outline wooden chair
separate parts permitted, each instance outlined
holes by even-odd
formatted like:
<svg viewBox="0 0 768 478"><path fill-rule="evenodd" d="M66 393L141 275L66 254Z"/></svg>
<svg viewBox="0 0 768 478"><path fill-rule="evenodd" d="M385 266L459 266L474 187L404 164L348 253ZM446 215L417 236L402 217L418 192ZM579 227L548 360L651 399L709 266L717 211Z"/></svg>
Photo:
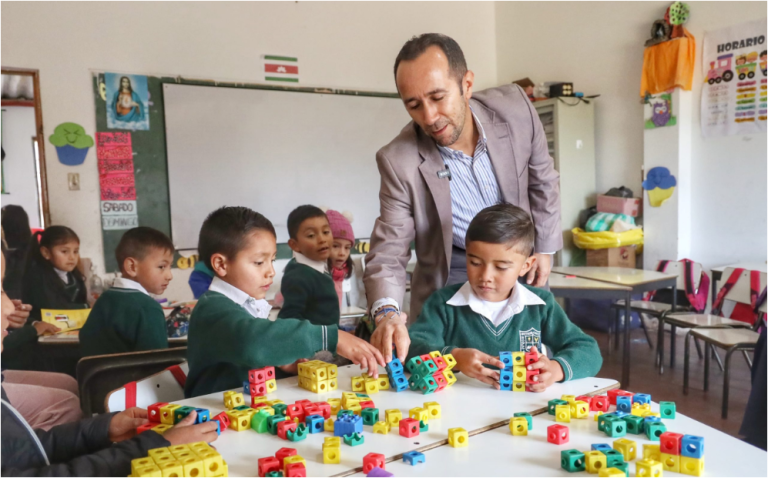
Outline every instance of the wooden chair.
<svg viewBox="0 0 768 478"><path fill-rule="evenodd" d="M740 321L736 324L725 322L719 325L705 326L699 326L693 325L690 331L686 334L685 343L683 392L687 395L689 384L689 372L690 338L699 339L704 343L704 392L709 390L709 379L710 357L717 347L726 351L723 367L724 375L722 409L722 418L727 418L728 409L730 371L731 358L734 352L741 351L750 369L753 364L747 352L754 349L760 335L755 330L762 320L758 319L754 324L748 324ZM725 299L752 306L750 294L750 271L745 271L727 295ZM760 291L766 288L766 273L760 273ZM706 316L697 315L687 317L688 321L705 320ZM764 315L766 310L765 300L759 307L760 314ZM728 268L722 276L726 278L731 276L733 269ZM676 320L687 319L685 315L674 319ZM690 328L692 322L688 322Z"/></svg>
<svg viewBox="0 0 768 478"><path fill-rule="evenodd" d="M105 355L82 358L77 365L77 378L79 387L81 408L86 417L106 411L104 405L107 394L127 383L141 379L162 371L169 367L186 361L186 346L166 349L119 354Z"/></svg>
<svg viewBox="0 0 768 478"><path fill-rule="evenodd" d="M138 381L129 383L122 387L109 392L105 400L105 408L106 412L122 411L135 406L143 408L158 402L172 402L184 399L184 383L189 371L188 362L184 362L178 365L174 365L165 370Z"/></svg>

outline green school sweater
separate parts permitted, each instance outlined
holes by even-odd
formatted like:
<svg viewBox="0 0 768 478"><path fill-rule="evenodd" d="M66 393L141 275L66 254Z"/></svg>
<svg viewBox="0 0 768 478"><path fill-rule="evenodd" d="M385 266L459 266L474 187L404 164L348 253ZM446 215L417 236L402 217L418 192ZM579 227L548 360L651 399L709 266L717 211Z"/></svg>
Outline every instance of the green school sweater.
<svg viewBox="0 0 768 478"><path fill-rule="evenodd" d="M284 303L277 318L305 319L317 325L333 325L338 326L340 315L339 298L331 276L320 272L309 266L298 263L294 258L286 265L281 284L281 292L284 298Z"/></svg>
<svg viewBox="0 0 768 478"><path fill-rule="evenodd" d="M532 287L527 288L541 298L546 305L528 305L518 314L496 327L490 320L476 313L468 306L453 306L446 303L464 284L456 284L439 290L432 294L425 304L418 319L409 330L411 341L408 358L437 350L443 353L449 353L455 348L473 348L496 357L502 351L525 351L542 343L551 350L554 359L560 363L564 372L564 381L593 376L600 370L602 363L601 353L595 340L570 321L549 291ZM516 287L527 287L518 283Z"/></svg>
<svg viewBox="0 0 768 478"><path fill-rule="evenodd" d="M290 364L301 358L308 358L322 350L336 351L338 336L338 328L334 326L317 326L305 320L285 319L274 321L254 317L239 305L224 295L214 291L208 291L200 297L191 314L187 353L189 372L185 387L185 394L187 398L239 387L248 379L248 369Z"/></svg>
<svg viewBox="0 0 768 478"><path fill-rule="evenodd" d="M168 348L168 342L165 317L161 306L148 295L138 290L113 287L104 292L95 303L84 326L79 334L82 357L100 355L133 352Z"/></svg>

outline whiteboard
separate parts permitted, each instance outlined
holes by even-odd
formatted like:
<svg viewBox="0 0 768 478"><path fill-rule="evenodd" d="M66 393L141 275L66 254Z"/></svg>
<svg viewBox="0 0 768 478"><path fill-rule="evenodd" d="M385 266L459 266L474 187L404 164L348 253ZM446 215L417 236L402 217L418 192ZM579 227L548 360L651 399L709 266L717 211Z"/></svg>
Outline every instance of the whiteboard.
<svg viewBox="0 0 768 478"><path fill-rule="evenodd" d="M278 243L288 242L287 215L298 205L311 204L354 214L353 228L357 238L369 237L379 213L378 195L380 180L375 160L375 152L394 138L410 119L399 98L389 98L206 86L164 84L164 97L172 237L177 249L196 249L201 225L208 214L221 206L247 206L263 214L274 223Z"/></svg>

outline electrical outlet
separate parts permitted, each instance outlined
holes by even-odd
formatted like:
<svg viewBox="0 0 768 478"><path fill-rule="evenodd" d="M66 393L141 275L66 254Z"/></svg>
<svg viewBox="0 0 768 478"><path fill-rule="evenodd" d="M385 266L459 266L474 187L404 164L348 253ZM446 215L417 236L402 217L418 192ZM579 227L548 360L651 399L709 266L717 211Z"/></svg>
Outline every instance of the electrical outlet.
<svg viewBox="0 0 768 478"><path fill-rule="evenodd" d="M68 184L69 190L73 191L77 191L80 190L80 182L79 173L68 173Z"/></svg>

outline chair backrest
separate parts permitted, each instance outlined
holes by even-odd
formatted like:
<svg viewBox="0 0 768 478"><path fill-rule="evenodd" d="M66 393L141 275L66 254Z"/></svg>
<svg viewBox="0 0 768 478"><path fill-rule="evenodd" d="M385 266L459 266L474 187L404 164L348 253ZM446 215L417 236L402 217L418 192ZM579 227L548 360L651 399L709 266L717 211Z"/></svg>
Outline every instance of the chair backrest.
<svg viewBox="0 0 768 478"><path fill-rule="evenodd" d="M171 402L184 399L184 387L180 379L184 380L188 374L189 367L187 362L183 362L172 370L168 369L114 390L108 394L105 400L105 408L106 412L122 411L133 406L144 408L159 402ZM183 374L180 378L179 373Z"/></svg>
<svg viewBox="0 0 768 478"><path fill-rule="evenodd" d="M681 291L685 291L685 267L684 263L676 261L668 261L666 269L666 273L671 274L677 274L677 289ZM698 262L694 262L693 276L694 284L694 288L698 291L701 279L701 273L703 269L702 265ZM657 268L658 270L658 263Z"/></svg>
<svg viewBox="0 0 768 478"><path fill-rule="evenodd" d="M118 354L104 355L82 358L77 365L77 378L79 387L81 408L86 418L95 413L102 413L106 411L104 407L105 399L108 393L126 384L149 376L162 371L169 367L186 361L187 347L177 347L166 349Z"/></svg>
<svg viewBox="0 0 768 478"><path fill-rule="evenodd" d="M723 299L748 305L751 305L751 294L750 296L751 284L750 271L745 269L737 281ZM718 289L722 287L731 276L735 268L728 267L723 272ZM758 294L765 288L768 281L768 275L764 272L759 272L759 287Z"/></svg>

